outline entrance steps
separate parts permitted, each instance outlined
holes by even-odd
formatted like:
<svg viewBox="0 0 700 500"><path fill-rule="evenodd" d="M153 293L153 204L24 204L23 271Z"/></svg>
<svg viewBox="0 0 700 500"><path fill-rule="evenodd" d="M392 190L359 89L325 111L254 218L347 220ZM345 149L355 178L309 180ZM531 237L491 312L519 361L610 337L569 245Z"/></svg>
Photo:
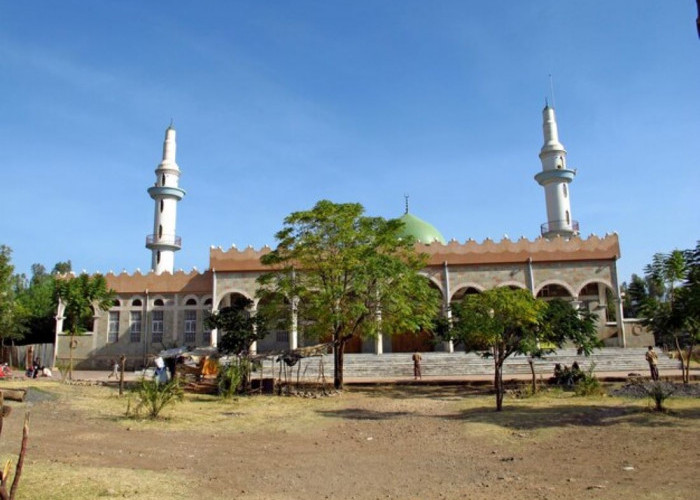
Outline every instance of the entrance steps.
<svg viewBox="0 0 700 500"><path fill-rule="evenodd" d="M590 356L578 355L575 349L561 349L540 359L535 359L536 374L549 377L553 373L555 364L570 366L576 361L584 372L595 362L594 372L612 372L648 374L649 368L645 358L646 348L603 348L595 351ZM388 353L379 355L367 353L368 354L344 354L344 378L370 378L375 379L405 377L413 376L412 353ZM494 375L493 358L484 358L475 353L463 353L426 352L422 354L422 377L454 377L478 375ZM297 377L297 371L304 380L318 378L320 357L300 359L300 366L291 367L293 377ZM527 356L511 355L504 364L504 376L519 374L531 374ZM659 359L659 371L679 369L679 362L658 351ZM325 377L333 379L333 355L324 355L323 360Z"/></svg>

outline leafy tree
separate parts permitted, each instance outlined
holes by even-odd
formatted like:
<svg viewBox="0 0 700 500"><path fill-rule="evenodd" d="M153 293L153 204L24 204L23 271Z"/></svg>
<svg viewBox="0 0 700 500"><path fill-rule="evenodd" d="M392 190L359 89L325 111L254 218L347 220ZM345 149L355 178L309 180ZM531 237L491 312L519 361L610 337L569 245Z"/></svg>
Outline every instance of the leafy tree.
<svg viewBox="0 0 700 500"><path fill-rule="evenodd" d="M658 253L653 256L652 263L645 267L645 280L637 279L635 288L630 290L634 300L640 304L639 311L644 323L654 334L656 343L676 347L683 372L683 379L686 384L689 380L689 366L694 346L700 339L700 255L700 242L695 249L686 251L674 250L669 253Z"/></svg>
<svg viewBox="0 0 700 500"><path fill-rule="evenodd" d="M223 353L239 356L248 356L252 343L265 337L268 332L266 318L260 314L252 315L251 310L254 301L238 295L232 305L210 315L205 321L208 327L218 330L221 334L218 341L218 350Z"/></svg>
<svg viewBox="0 0 700 500"><path fill-rule="evenodd" d="M298 305L307 337L332 339L334 358L334 386L340 390L343 385L343 357L346 343L354 337L373 338L381 331L387 334L414 332L429 328L439 311L439 297L419 271L424 267L427 257L417 252L411 238L401 238L400 233L403 226L401 221L365 216L363 207L356 203L338 204L322 199L311 210L295 212L285 218L283 229L276 234L277 248L262 258L262 263L274 269L258 279L262 286L261 295L280 294L290 302Z"/></svg>
<svg viewBox="0 0 700 500"><path fill-rule="evenodd" d="M113 303L114 291L107 288L106 280L101 274L89 275L84 273L77 276L73 276L57 279L55 283L57 296L64 305L64 315L70 337L69 350L70 354L68 372L68 376L72 381L73 361L73 352L76 346L75 336L82 335L86 330L86 325L90 324L94 316L94 310L107 310Z"/></svg>
<svg viewBox="0 0 700 500"><path fill-rule="evenodd" d="M482 351L484 356L492 356L494 361L494 386L496 393L496 409L501 412L504 393L502 374L503 364L508 357L516 353L525 354L535 352L538 348L540 326L547 307L546 302L535 299L528 290L514 290L502 287L475 294L466 295L461 302L453 306L455 320L453 325L452 334L455 339L462 341L466 350Z"/></svg>
<svg viewBox="0 0 700 500"><path fill-rule="evenodd" d="M21 306L24 314L27 331L23 341L27 343L48 343L53 342L57 300L54 292L55 288L55 276L47 273L43 265L39 264L32 264L32 278L28 281L23 279L17 289L17 299Z"/></svg>
<svg viewBox="0 0 700 500"><path fill-rule="evenodd" d="M587 311L578 311L569 303L556 299L549 302L535 299L528 290L513 290L503 287L467 296L459 303L453 306L455 320L450 335L455 339L463 342L467 350L481 351L484 356L494 357L494 385L496 393L496 410L501 411L504 392L502 373L503 364L508 357L514 354L522 354L536 357L552 351L566 343L571 342L583 353L587 355L595 348L600 346L595 327L595 321L593 315Z"/></svg>
<svg viewBox="0 0 700 500"><path fill-rule="evenodd" d="M0 245L0 340L4 346L5 340L18 340L22 338L26 330L25 320L25 314L17 300L16 294L18 282L18 278L14 274L14 267L11 263L11 255L12 251L8 246Z"/></svg>

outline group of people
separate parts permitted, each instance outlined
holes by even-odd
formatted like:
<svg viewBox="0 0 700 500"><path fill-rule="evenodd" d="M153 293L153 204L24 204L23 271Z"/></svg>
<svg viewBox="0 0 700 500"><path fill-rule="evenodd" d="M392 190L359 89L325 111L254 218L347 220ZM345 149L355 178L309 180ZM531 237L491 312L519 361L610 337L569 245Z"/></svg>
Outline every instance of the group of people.
<svg viewBox="0 0 700 500"><path fill-rule="evenodd" d="M26 371L26 376L32 378L36 378L39 376L51 377L52 374L49 368L42 365L41 360L38 356L33 359L32 364L28 364Z"/></svg>

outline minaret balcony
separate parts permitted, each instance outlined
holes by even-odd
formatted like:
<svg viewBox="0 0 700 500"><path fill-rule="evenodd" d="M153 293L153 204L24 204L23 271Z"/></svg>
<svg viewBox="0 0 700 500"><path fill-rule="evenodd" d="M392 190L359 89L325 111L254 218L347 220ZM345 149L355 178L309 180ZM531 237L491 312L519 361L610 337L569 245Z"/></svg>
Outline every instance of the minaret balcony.
<svg viewBox="0 0 700 500"><path fill-rule="evenodd" d="M570 221L562 220L551 221L541 225L541 235L547 238L558 236L570 236L575 234L579 234L579 222L575 220Z"/></svg>
<svg viewBox="0 0 700 500"><path fill-rule="evenodd" d="M148 189L148 193L152 199L173 198L179 201L183 198L185 194L184 190L178 187L166 186L153 186Z"/></svg>
<svg viewBox="0 0 700 500"><path fill-rule="evenodd" d="M540 172L534 176L535 180L542 186L549 184L553 182L565 182L567 183L572 182L576 174L576 170L564 169L553 169Z"/></svg>
<svg viewBox="0 0 700 500"><path fill-rule="evenodd" d="M181 242L181 237L176 235L170 235L164 234L159 236L155 234L147 235L146 242L146 247L151 250L155 249L164 250L180 250L182 245Z"/></svg>

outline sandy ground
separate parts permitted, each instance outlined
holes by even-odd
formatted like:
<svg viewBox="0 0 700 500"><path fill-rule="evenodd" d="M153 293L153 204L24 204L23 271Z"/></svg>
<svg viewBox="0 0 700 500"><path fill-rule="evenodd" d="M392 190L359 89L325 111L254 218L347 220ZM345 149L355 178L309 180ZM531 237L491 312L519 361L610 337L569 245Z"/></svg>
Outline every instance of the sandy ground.
<svg viewBox="0 0 700 500"><path fill-rule="evenodd" d="M101 387L68 388L45 382L31 395L31 438L27 460L27 484L19 498L158 498L157 489L140 489L139 481L167 481L179 485L166 491L169 498L309 499L608 499L697 499L700 483L696 468L700 462L700 399L682 399L669 414L651 413L644 401L613 398L581 399L563 395L525 399L506 398L506 411L495 413L493 396L472 394L472 390L463 386L395 386L350 388L340 395L317 399L258 397L225 405L205 397L191 396L188 402L159 424L122 418L123 400L117 401L112 389ZM23 404L16 403L3 429L1 445L5 454L19 439ZM96 493L70 495L71 482L49 473L64 466L86 484L104 476ZM184 413L202 410L206 412L186 420Z"/></svg>

